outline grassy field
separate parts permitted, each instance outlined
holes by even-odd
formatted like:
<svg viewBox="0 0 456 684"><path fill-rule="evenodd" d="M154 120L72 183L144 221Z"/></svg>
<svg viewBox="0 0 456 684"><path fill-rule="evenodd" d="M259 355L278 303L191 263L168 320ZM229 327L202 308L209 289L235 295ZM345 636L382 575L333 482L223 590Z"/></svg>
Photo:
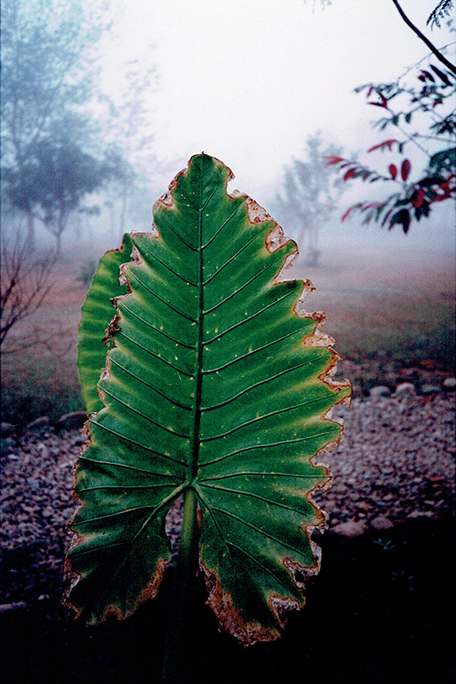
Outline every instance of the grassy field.
<svg viewBox="0 0 456 684"><path fill-rule="evenodd" d="M404 258L404 252L353 251L324 252L321 267L309 268L297 261L290 271L292 277L309 278L317 289L305 299L308 311L324 310L328 316L324 331L335 337L335 348L343 359L339 369L354 382L356 392L365 392L374 384L395 384L400 378L425 379L453 374L455 339L454 324L455 304L453 255L410 253ZM82 263L92 254L87 250L65 255L55 270L52 291L38 312L14 327L9 342L22 346L32 344L19 352L2 356L2 420L23 425L37 417L45 415L56 422L61 414L82 408L76 364L77 325L86 290L76 279Z"/></svg>

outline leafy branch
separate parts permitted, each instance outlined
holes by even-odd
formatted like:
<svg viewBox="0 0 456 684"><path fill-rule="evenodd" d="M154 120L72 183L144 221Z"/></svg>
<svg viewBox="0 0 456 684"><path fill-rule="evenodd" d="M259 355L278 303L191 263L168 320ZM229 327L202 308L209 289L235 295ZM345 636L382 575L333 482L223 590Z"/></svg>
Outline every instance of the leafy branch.
<svg viewBox="0 0 456 684"><path fill-rule="evenodd" d="M453 0L441 0L435 9L431 13L427 20L426 25L431 24L432 29L435 24L439 29L441 27L440 20L446 16L449 16L450 10L453 6Z"/></svg>
<svg viewBox="0 0 456 684"><path fill-rule="evenodd" d="M396 225L401 225L404 233L408 232L412 220L429 216L432 205L454 197L456 193L456 148L455 144L456 116L452 108L444 106L453 101L456 90L456 77L449 71L444 71L430 63L427 69L419 67L416 79L420 85L408 85L403 83L404 75L395 82L383 84L366 84L356 88L355 92L366 92L367 104L383 109L384 115L372 125L382 131L391 126L401 133L401 137L390 138L372 146L367 152L396 152L403 157L400 163L390 163L385 171L381 172L355 161L336 156L327 156L327 166L334 166L343 173L343 181L358 179L371 183L381 181L395 184L399 189L383 201L363 201L350 206L341 218L344 222L355 210L363 214L363 224L375 221L392 228ZM404 149L411 144L427 157L427 167L416 179L411 179L412 164L409 158L404 156ZM426 133L419 133L412 125L421 117L426 117L428 121ZM401 108L392 104L405 99L406 104ZM441 143L442 147L436 150L436 143Z"/></svg>

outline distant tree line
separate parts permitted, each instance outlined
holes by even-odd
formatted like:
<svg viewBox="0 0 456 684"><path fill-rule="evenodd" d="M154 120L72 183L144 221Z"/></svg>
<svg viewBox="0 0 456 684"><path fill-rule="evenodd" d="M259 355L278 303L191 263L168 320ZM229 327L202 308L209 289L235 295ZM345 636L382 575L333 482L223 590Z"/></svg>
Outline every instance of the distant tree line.
<svg viewBox="0 0 456 684"><path fill-rule="evenodd" d="M118 104L100 90L98 77L101 40L110 29L105 0L9 0L1 6L2 60L1 100L1 141L2 147L1 188L3 229L2 248L2 273L0 341L4 341L13 324L31 313L42 301L47 292L53 262L60 256L62 235L76 211L89 216L100 213L100 191L106 197L104 204L117 216L118 230L124 231L128 200L138 185L141 173L135 153L153 141L144 124L155 68L150 64L130 66L125 75L125 86ZM55 237L55 251L34 257L37 220ZM25 232L16 216L25 218ZM86 202L95 192L99 195L96 201ZM34 295L29 290L34 287L39 293Z"/></svg>

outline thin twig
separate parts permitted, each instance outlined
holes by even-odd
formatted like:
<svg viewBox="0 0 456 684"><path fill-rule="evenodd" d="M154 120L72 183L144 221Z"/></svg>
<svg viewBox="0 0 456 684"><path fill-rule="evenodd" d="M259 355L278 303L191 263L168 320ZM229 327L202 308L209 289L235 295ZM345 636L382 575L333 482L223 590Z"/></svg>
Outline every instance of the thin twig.
<svg viewBox="0 0 456 684"><path fill-rule="evenodd" d="M401 17L404 21L412 30L426 45L428 47L441 63L443 63L452 73L456 74L456 67L450 62L446 58L420 30L413 24L404 12L399 4L398 0L392 0L398 11Z"/></svg>

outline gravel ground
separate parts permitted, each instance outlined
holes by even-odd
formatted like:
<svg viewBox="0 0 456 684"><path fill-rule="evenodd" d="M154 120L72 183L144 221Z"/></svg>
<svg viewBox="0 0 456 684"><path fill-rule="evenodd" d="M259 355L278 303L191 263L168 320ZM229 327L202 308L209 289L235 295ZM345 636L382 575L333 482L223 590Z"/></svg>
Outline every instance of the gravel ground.
<svg viewBox="0 0 456 684"><path fill-rule="evenodd" d="M441 391L425 396L408 393L384 397L379 394L368 399L354 399L351 408L339 407L338 412L345 420L345 436L337 449L323 458L329 465L334 479L332 489L316 493L314 498L327 511L329 531L348 537L360 536L366 529L386 530L403 521L421 518L438 519L454 510L455 457L455 393ZM5 441L0 466L3 485L0 496L0 546L2 553L0 564L0 604L34 601L62 590L62 565L68 538L66 527L75 510L72 494L72 468L84 439L78 431L68 431L58 434L50 428L39 432L26 432L21 437L10 436ZM175 510L169 524L170 531L175 538L180 511Z"/></svg>
<svg viewBox="0 0 456 684"><path fill-rule="evenodd" d="M314 498L328 514L329 530L347 536L356 536L369 527L381 531L406 520L424 518L437 518L454 510L455 478L455 396L441 393L428 396L404 395L363 400L354 398L351 408L340 407L339 414L344 418L345 435L337 450L325 456L334 479L332 487L326 492L317 492Z"/></svg>

